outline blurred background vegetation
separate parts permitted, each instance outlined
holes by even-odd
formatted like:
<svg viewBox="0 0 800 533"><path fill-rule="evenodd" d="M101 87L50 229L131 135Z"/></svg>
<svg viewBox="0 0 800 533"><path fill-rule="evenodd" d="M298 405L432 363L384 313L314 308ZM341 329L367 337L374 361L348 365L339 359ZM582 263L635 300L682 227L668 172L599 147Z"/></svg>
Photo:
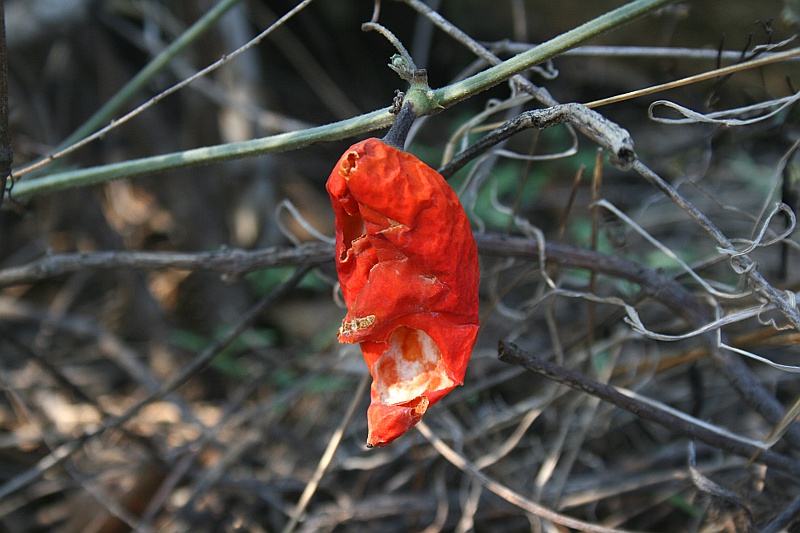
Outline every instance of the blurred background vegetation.
<svg viewBox="0 0 800 533"><path fill-rule="evenodd" d="M281 286L305 257L301 254L276 267L230 274L198 268L81 268L4 284L0 293L0 530L9 532L220 531L282 531L351 401L358 402L336 453L297 526L297 531L563 531L451 464L416 430L381 450L365 450L367 396L353 397L366 370L356 347L338 345L335 333L345 312L337 302L333 262L317 262L301 282L284 290L222 350L213 349L258 302ZM718 494L692 477L686 437L497 360L497 342L504 340L594 378L634 390L750 439L765 439L775 426L737 392L701 337L667 343L634 333L617 305L553 294L543 273L565 290L626 299L653 331L678 334L695 329L631 280L551 265L542 273L537 259L482 255L482 329L465 385L432 409L424 419L435 434L497 483L561 513L605 527L649 531L741 531L794 522L776 519L798 502L798 478L706 445L697 450L697 469L724 490ZM57 254L138 251L190 253L299 247L333 234L333 216L323 183L352 138L281 153L176 170L40 195L19 204L7 198L0 213L0 274ZM404 85L386 65L394 50L379 34L359 29L373 15L373 2L317 0L252 49L42 172L88 167L304 129L384 108ZM503 152L461 171L451 179L479 233L533 239L533 226L550 242L591 250L676 279L711 318L716 303L724 313L757 309L762 304L692 218L635 173L596 164L596 145L581 137L575 155L531 161L524 156L558 153L570 147L571 136L561 127L520 133L503 146ZM154 57L215 4L208 0L5 0L10 116L15 168L50 153ZM705 114L791 95L800 82L797 62L787 61L598 109L631 133L638 157L676 187L731 238L751 239L787 182L785 200L792 200L798 112L792 107L762 122L736 128L711 124L665 125L649 120L648 105L664 97ZM637 57L565 53L549 65L556 76L525 75L561 102L589 102L718 67L717 49L751 55L755 47L790 38L798 21L793 1L680 2L589 41L590 45L642 47ZM523 46L542 42L623 4L612 0L429 1L446 19L505 59ZM242 0L154 78L126 107L128 111L246 43L296 4L288 0ZM402 2L382 1L379 21L401 39L436 89L462 77L476 57ZM466 122L511 94L505 83L420 122L407 149L439 168L451 137ZM723 328L735 345L788 365L797 362L796 330L778 331L766 322L781 316L773 311ZM608 210L592 210L592 175L602 176L597 195L617 207L715 286L748 294L732 302L713 298L671 259ZM751 253L770 285L795 294L799 280L795 237ZM752 376L787 409L800 397L796 375L750 361ZM214 356L180 385L113 429L96 430L179 375L203 352ZM641 56L648 46L710 50L708 59ZM535 105L529 101L480 121L491 126ZM783 439L774 450L797 460L797 446ZM769 224L772 237L784 229L778 216Z"/></svg>

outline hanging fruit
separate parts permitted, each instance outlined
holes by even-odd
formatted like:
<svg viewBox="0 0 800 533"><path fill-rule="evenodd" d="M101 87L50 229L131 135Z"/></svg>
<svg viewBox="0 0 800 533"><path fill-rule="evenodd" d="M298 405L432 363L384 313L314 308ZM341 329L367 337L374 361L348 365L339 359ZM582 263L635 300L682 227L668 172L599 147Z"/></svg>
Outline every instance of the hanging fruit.
<svg viewBox="0 0 800 533"><path fill-rule="evenodd" d="M403 434L421 419L425 411L462 382L478 331L478 301L479 269L477 249L468 220L455 192L439 174L414 156L374 137L353 145L345 152L330 175L326 186L335 212L336 266L341 288L348 310L338 334L340 343L360 343L363 355L373 379L368 417L368 446L384 446Z"/></svg>

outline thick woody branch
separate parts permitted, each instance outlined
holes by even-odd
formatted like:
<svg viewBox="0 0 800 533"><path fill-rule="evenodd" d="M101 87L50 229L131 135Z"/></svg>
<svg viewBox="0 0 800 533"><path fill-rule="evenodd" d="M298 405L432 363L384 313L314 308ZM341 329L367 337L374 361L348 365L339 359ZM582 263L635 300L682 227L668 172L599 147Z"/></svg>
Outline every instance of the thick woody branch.
<svg viewBox="0 0 800 533"><path fill-rule="evenodd" d="M52 278L86 269L106 270L129 269L155 270L162 269L193 270L204 270L220 272L232 276L236 276L266 268L303 264L317 265L331 260L333 256L333 245L325 243L310 243L295 247L272 247L259 250L249 251L238 249L225 249L213 252L187 253L165 252L115 251L80 253L52 254L27 264L0 270L0 287L30 283Z"/></svg>

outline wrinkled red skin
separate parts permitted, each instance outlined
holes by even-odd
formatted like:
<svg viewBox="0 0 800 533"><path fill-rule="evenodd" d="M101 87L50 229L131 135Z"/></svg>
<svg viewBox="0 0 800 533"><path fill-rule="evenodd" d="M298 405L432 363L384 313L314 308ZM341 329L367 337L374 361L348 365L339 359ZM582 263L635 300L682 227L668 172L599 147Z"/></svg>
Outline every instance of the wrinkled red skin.
<svg viewBox="0 0 800 533"><path fill-rule="evenodd" d="M468 220L454 191L439 174L412 155L372 138L356 144L346 151L332 172L326 185L336 216L336 267L348 311L339 334L340 343L361 343L363 355L373 379L368 417L368 446L384 446L404 433L420 420L425 411L462 382L478 331L478 302L479 270L477 250ZM406 329L422 331L433 340L442 356L432 379L419 397L396 403L384 403L376 381L376 363L389 348L389 336L396 331L395 346L412 347L403 351L403 360L414 359L415 336Z"/></svg>

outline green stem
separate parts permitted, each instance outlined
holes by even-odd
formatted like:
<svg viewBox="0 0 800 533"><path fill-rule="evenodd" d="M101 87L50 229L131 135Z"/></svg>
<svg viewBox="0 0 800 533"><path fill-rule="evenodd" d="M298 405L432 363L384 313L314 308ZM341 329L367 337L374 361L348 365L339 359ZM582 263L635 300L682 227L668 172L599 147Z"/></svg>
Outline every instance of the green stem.
<svg viewBox="0 0 800 533"><path fill-rule="evenodd" d="M223 144L137 159L83 169L72 170L56 173L33 180L22 180L16 183L11 193L16 200L23 200L32 196L61 190L72 187L83 186L154 172L210 163L302 148L319 142L344 139L388 126L392 123L393 117L387 108L339 122L295 132L291 132L240 142Z"/></svg>
<svg viewBox="0 0 800 533"><path fill-rule="evenodd" d="M164 170L298 149L318 142L339 140L383 128L391 124L393 117L386 108L341 121L300 131L287 133L236 143L230 143L82 169L61 172L30 180L21 180L14 185L13 196L21 200L36 195ZM635 0L544 43L464 80L434 91L418 91L409 94L419 115L430 114L452 105L500 83L508 78L576 46L588 39L674 1L670 0Z"/></svg>

